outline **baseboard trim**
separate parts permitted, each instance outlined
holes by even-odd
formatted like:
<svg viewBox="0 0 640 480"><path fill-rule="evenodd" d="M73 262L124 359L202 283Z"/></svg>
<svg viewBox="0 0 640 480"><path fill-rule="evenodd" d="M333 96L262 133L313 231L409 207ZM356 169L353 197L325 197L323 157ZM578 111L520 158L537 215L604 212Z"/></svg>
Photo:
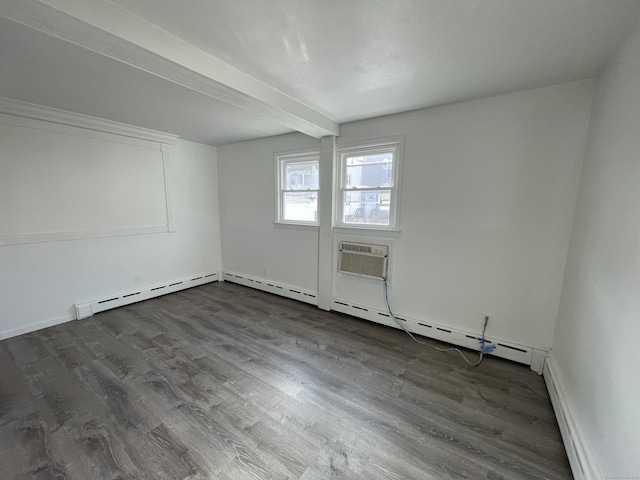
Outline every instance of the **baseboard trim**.
<svg viewBox="0 0 640 480"><path fill-rule="evenodd" d="M21 335L53 326L75 320L77 318L72 314L68 314L66 315L46 320L34 323L24 326L4 331L0 331L0 340L2 340Z"/></svg>
<svg viewBox="0 0 640 480"><path fill-rule="evenodd" d="M581 430L572 415L561 372L555 359L552 354L546 358L543 375L551 400L573 474L576 480L590 480L604 477L599 470L594 457Z"/></svg>
<svg viewBox="0 0 640 480"><path fill-rule="evenodd" d="M310 291L293 286L279 283L271 280L235 272L223 271L223 280L235 283L281 296L311 304L317 306L318 302L317 292Z"/></svg>

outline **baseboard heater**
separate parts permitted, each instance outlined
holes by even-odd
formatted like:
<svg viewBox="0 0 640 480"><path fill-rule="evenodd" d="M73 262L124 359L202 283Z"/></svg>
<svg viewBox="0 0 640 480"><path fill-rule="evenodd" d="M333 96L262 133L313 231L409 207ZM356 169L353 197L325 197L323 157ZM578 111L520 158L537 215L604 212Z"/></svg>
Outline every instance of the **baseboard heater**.
<svg viewBox="0 0 640 480"><path fill-rule="evenodd" d="M101 298L94 300L76 303L75 307L77 320L87 318L96 313L145 300L219 280L219 273L205 273L207 274L197 275L135 290L123 293L111 295L107 295Z"/></svg>
<svg viewBox="0 0 640 480"><path fill-rule="evenodd" d="M480 336L476 333L457 329L397 313L396 319L404 323L409 331L420 335L477 351L479 347ZM548 351L501 340L487 336L487 345L491 345L496 347L492 355L528 365L536 372L541 374ZM392 327L399 328L388 312L368 305L356 304L345 299L333 298L331 309L346 314Z"/></svg>
<svg viewBox="0 0 640 480"><path fill-rule="evenodd" d="M480 337L477 332L464 331L441 325L421 319L399 314L395 317L405 324L410 331L420 335L478 351ZM224 280L318 306L317 293L286 285L277 283L271 280L228 271L224 271L222 275ZM544 365L544 361L549 352L545 350L501 340L488 336L488 344L497 347L491 354L496 356L528 365L535 371L541 374ZM363 304L357 304L345 299L334 297L331 306L331 310L392 327L399 328L387 311Z"/></svg>
<svg viewBox="0 0 640 480"><path fill-rule="evenodd" d="M224 271L223 276L224 280L267 292L282 296L314 305L318 305L317 293L299 288L278 283L267 279L256 277L234 272Z"/></svg>

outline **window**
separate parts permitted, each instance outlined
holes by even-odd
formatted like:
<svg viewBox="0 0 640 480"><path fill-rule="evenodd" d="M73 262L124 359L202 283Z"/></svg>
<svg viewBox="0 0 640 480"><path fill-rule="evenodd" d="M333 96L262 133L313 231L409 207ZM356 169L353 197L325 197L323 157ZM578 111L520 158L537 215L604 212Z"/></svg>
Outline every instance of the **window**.
<svg viewBox="0 0 640 480"><path fill-rule="evenodd" d="M399 194L398 185L401 145L401 139L387 141L375 142L362 145L340 149L338 158L339 164L339 186L337 204L338 225L343 226L390 229L397 228Z"/></svg>
<svg viewBox="0 0 640 480"><path fill-rule="evenodd" d="M304 152L302 153L294 153L276 154L277 195L276 204L276 222L281 223L312 225L318 225L319 162L319 152Z"/></svg>

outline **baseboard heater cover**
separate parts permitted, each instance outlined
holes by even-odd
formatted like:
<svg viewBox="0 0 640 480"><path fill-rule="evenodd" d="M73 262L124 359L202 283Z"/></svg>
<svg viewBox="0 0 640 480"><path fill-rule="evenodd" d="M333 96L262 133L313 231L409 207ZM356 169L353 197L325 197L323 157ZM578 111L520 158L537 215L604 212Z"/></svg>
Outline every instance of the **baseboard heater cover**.
<svg viewBox="0 0 640 480"><path fill-rule="evenodd" d="M226 271L222 273L224 281L228 281L271 293L307 303L317 306L318 302L317 293L296 287L283 284L279 284L268 279L250 276L245 274Z"/></svg>
<svg viewBox="0 0 640 480"><path fill-rule="evenodd" d="M408 330L419 335L478 351L480 336L475 332L464 331L426 321L421 319L398 314L396 319L405 323ZM503 358L528 365L536 372L541 373L548 351L497 339L490 336L486 338L488 344L497 348L490 354ZM396 328L400 328L386 311L368 305L356 304L342 298L334 298L332 302L332 310Z"/></svg>
<svg viewBox="0 0 640 480"><path fill-rule="evenodd" d="M479 337L477 332L462 331L450 327L403 315L396 315L397 319L406 323L408 329L417 334L477 351ZM222 275L224 280L300 301L318 306L317 293L278 283L266 279L228 271L224 271ZM514 343L490 337L487 337L488 344L496 347L492 355L525 364L530 365L531 369L541 374L545 359L548 354L548 350ZM339 312L392 327L399 328L387 312L372 306L357 304L345 299L333 297L331 310Z"/></svg>
<svg viewBox="0 0 640 480"><path fill-rule="evenodd" d="M75 307L77 320L87 318L96 313L164 295L219 280L219 273L207 273L200 275L177 280L173 280L164 284L151 286L119 294L107 295L99 299L76 303Z"/></svg>

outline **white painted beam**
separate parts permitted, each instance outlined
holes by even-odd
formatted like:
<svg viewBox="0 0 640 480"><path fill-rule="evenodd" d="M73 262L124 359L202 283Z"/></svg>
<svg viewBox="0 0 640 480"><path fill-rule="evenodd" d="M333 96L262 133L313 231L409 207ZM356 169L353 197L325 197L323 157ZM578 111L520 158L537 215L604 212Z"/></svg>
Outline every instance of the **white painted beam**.
<svg viewBox="0 0 640 480"><path fill-rule="evenodd" d="M0 4L0 15L11 20L132 66L200 93L269 119L295 130L317 138L338 134L338 125L318 112L286 95L265 83L241 71L149 22L118 6L103 0L3 0Z"/></svg>

